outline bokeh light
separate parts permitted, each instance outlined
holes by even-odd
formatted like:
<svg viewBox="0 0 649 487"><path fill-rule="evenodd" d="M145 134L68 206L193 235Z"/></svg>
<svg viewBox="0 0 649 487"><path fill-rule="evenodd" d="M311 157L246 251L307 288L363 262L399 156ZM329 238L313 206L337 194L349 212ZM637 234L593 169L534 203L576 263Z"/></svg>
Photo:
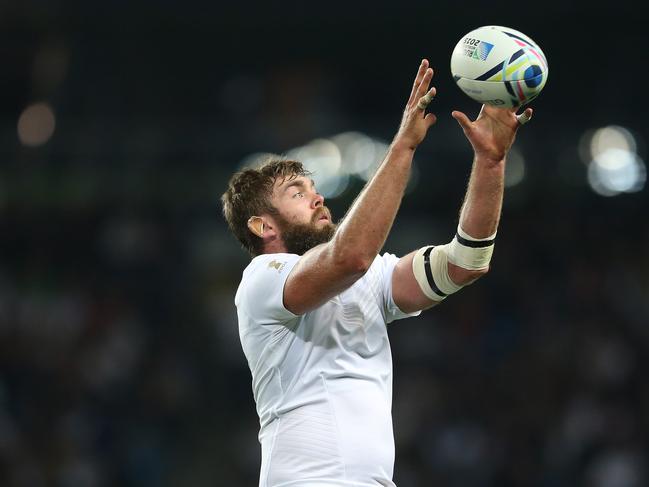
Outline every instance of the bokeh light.
<svg viewBox="0 0 649 487"><path fill-rule="evenodd" d="M598 155L590 164L588 170L588 180L592 189L599 194L605 196L613 196L625 192L636 192L641 190L644 186L646 179L646 168L644 162L635 154L629 151L611 148Z"/></svg>
<svg viewBox="0 0 649 487"><path fill-rule="evenodd" d="M368 182L387 152L388 145L359 132L346 132L332 137L332 141L338 146L342 157L343 165L343 170Z"/></svg>
<svg viewBox="0 0 649 487"><path fill-rule="evenodd" d="M580 154L582 158L588 165L588 182L592 190L603 196L613 196L623 193L637 192L643 189L646 181L646 167L644 162L637 152L637 143L632 133L626 128L616 125L613 125L587 132L582 136L580 143Z"/></svg>
<svg viewBox="0 0 649 487"><path fill-rule="evenodd" d="M335 143L328 139L316 139L306 145L288 151L287 156L302 162L307 170L312 171L318 192L326 198L334 198L340 195L347 187L349 183L349 176L341 167L341 156L339 148Z"/></svg>
<svg viewBox="0 0 649 487"><path fill-rule="evenodd" d="M507 156L507 160L505 172L505 187L512 187L517 185L523 181L526 173L526 165L525 160L521 152L513 146Z"/></svg>
<svg viewBox="0 0 649 487"><path fill-rule="evenodd" d="M256 168L264 164L264 162L272 158L277 157L281 157L279 155L267 152L256 152L250 154L246 156L239 162L238 169L241 170L249 168Z"/></svg>
<svg viewBox="0 0 649 487"><path fill-rule="evenodd" d="M37 103L29 106L23 111L19 118L17 126L18 136L22 144L33 147L42 145L50 139L54 132L56 123L53 110L49 104L45 103Z"/></svg>
<svg viewBox="0 0 649 487"><path fill-rule="evenodd" d="M286 157L300 161L304 164L305 168L312 172L318 191L326 198L335 198L341 196L350 185L352 178L357 178L366 182L370 180L385 157L389 147L387 143L359 132L345 132L328 138L315 139L305 145L290 149L282 156L261 152L251 154L244 157L239 164L239 168L252 167L257 167L270 157ZM419 180L419 172L413 160L412 173L405 193L413 192Z"/></svg>

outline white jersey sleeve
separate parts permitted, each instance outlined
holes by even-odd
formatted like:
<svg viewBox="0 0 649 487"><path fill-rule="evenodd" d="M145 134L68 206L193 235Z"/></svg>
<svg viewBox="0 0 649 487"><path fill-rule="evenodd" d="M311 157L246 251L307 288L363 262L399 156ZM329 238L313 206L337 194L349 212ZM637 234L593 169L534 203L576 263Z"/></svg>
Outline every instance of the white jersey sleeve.
<svg viewBox="0 0 649 487"><path fill-rule="evenodd" d="M288 276L300 257L295 254L276 253L272 254L266 254L255 257L244 273L240 288L236 296L237 306L258 324L262 325L282 323L297 318L295 314L285 308L283 300L284 286Z"/></svg>
<svg viewBox="0 0 649 487"><path fill-rule="evenodd" d="M395 267L400 258L387 252L381 255L376 258L380 259L382 264L382 291L385 322L389 323L395 320L420 315L422 311L418 311L411 313L406 313L400 310L393 299L392 286L392 277Z"/></svg>

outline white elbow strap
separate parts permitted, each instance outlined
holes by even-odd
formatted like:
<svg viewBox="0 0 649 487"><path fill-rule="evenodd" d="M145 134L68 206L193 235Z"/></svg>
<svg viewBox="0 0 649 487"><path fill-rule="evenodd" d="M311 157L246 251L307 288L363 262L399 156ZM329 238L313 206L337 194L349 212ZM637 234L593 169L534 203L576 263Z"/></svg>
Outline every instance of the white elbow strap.
<svg viewBox="0 0 649 487"><path fill-rule="evenodd" d="M464 287L456 284L450 279L448 272L448 262L468 270L482 270L488 268L493 252L496 233L486 238L476 239L468 235L458 226L457 234L449 244L424 247L416 251L412 264L413 273L420 287L426 296L431 300L440 301Z"/></svg>
<svg viewBox="0 0 649 487"><path fill-rule="evenodd" d="M461 289L462 286L455 284L450 278L448 274L448 259L447 252L450 244L424 247L418 250L413 259L412 265L413 273L420 287L425 295L430 299L436 301L440 301Z"/></svg>
<svg viewBox="0 0 649 487"><path fill-rule="evenodd" d="M457 233L449 245L448 254L448 261L455 265L468 270L482 270L488 268L493 252L496 233L486 238L480 239L476 239L468 235L458 226Z"/></svg>

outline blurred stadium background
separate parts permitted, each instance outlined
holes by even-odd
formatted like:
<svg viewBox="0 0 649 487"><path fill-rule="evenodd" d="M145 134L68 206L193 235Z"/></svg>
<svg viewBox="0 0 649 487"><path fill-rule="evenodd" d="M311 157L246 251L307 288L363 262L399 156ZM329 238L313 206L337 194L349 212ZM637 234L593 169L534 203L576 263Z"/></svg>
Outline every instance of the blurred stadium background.
<svg viewBox="0 0 649 487"><path fill-rule="evenodd" d="M99 2L4 0L0 12L0 485L9 487L206 486L254 486L258 477L257 423L247 366L239 345L233 295L248 258L225 229L218 200L231 173L264 152L296 154L308 164L336 217L341 217L395 133L417 64L425 56L436 69L438 123L417 153L412 182L386 249L399 255L429 242L445 242L453 233L471 162L470 148L449 112L456 107L474 116L479 107L455 88L449 72L449 52L464 33L479 25L498 24L520 29L541 44L549 60L550 76L532 123L521 130L508 166L506 202L491 274L435 310L390 327L394 362L395 481L400 487L437 486L639 487L648 485L649 382L649 286L646 92L647 17L631 2L541 2L525 8L519 3L329 2Z"/></svg>

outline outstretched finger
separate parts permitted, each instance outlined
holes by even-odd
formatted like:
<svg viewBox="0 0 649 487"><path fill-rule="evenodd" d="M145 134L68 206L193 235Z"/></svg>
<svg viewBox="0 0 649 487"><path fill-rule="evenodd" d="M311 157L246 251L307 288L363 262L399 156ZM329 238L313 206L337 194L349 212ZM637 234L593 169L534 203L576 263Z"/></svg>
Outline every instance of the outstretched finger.
<svg viewBox="0 0 649 487"><path fill-rule="evenodd" d="M455 119L465 131L468 131L472 129L472 123L468 117L463 113L459 111L453 111L451 115Z"/></svg>
<svg viewBox="0 0 649 487"><path fill-rule="evenodd" d="M429 86L433 76L433 68L427 68L421 81L417 88L416 93L414 100L417 101L423 96L425 95L429 88Z"/></svg>
<svg viewBox="0 0 649 487"><path fill-rule="evenodd" d="M419 66L417 74L415 79L413 85L409 99L407 103L409 105L411 105L415 99L415 96L417 92L417 89L421 82L425 74L428 67L428 59L423 59Z"/></svg>
<svg viewBox="0 0 649 487"><path fill-rule="evenodd" d="M417 108L425 111L427 107L432 101L434 98L436 94L436 88L432 87L424 96L420 97L417 104Z"/></svg>

